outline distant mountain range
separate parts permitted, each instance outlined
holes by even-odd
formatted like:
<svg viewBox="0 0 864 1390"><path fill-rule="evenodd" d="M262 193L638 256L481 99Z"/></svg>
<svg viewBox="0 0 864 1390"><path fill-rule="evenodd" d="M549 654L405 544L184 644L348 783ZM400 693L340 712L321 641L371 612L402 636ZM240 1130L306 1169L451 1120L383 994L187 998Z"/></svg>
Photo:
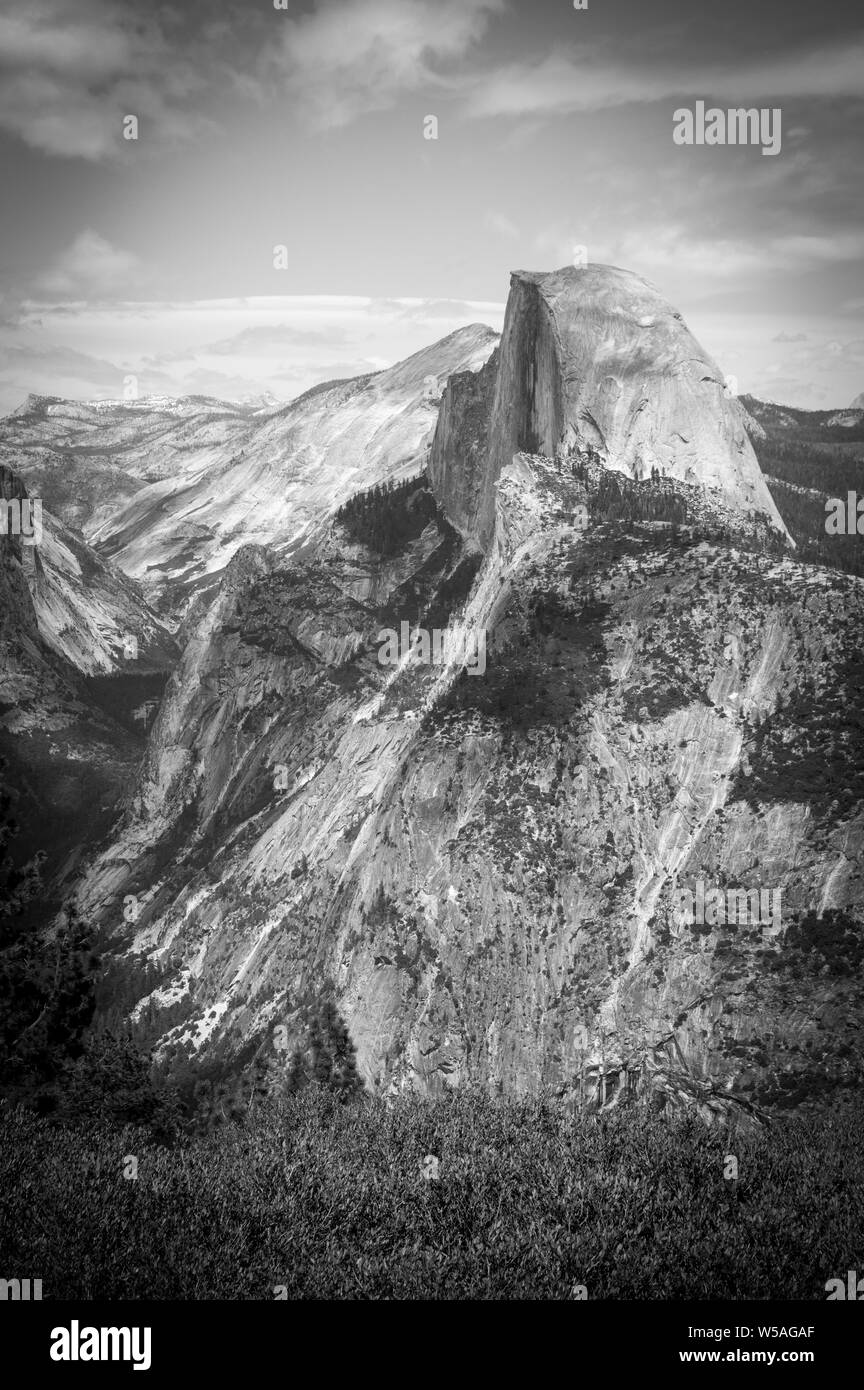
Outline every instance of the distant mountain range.
<svg viewBox="0 0 864 1390"><path fill-rule="evenodd" d="M806 411L762 402L745 395L739 400L748 418L748 429L772 495L798 547L801 558L858 575L864 574L864 556L858 535L827 535L826 531L826 508L830 498L846 498L850 492L864 497L864 410Z"/></svg>
<svg viewBox="0 0 864 1390"><path fill-rule="evenodd" d="M30 489L66 522L79 527L87 540L141 586L151 601L182 607L193 592L214 587L215 577L244 543L267 543L288 554L337 505L355 490L423 468L444 383L452 372L480 367L498 339L491 329L479 324L459 331L390 369L373 375L321 384L286 405L233 405L203 397L82 403L33 398L0 425L0 459L19 468Z"/></svg>

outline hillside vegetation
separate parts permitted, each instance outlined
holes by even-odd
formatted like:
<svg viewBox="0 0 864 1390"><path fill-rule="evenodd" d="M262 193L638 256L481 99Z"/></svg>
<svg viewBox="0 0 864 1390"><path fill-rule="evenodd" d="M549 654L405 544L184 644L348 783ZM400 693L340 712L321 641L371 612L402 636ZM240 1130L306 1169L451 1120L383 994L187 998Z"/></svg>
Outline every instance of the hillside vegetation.
<svg viewBox="0 0 864 1390"><path fill-rule="evenodd" d="M864 1124L861 1110L842 1110L830 1119L797 1120L745 1139L633 1107L596 1118L573 1116L549 1099L499 1100L469 1089L434 1102L411 1096L346 1103L314 1086L279 1105L173 1147L158 1146L144 1129L52 1125L21 1110L0 1112L0 1257L4 1271L25 1270L44 1280L44 1298L140 1299L407 1298L437 1299L614 1298L825 1299L825 1282L854 1266L862 1247L861 1183ZM736 1157L739 1180L723 1177Z"/></svg>

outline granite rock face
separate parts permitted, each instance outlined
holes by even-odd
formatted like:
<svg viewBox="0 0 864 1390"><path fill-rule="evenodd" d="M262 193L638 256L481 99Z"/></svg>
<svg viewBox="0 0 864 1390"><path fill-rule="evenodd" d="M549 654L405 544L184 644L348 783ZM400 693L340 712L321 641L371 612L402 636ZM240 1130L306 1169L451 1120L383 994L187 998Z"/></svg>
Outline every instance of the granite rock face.
<svg viewBox="0 0 864 1390"><path fill-rule="evenodd" d="M471 385L458 379L449 387L433 447L433 473L449 518L485 545L493 527L495 481L517 451L554 457L558 451L593 447L607 466L637 480L649 477L653 467L668 477L701 486L741 512L762 512L780 532L786 530L764 481L746 431L743 413L728 391L722 373L689 332L679 313L647 282L631 273L603 265L545 273L515 272L512 279L493 392L490 368ZM453 416L466 415L468 450L464 453L465 428L454 430ZM472 487L471 506L466 508L465 486Z"/></svg>
<svg viewBox="0 0 864 1390"><path fill-rule="evenodd" d="M38 548L25 548L22 557L35 609L39 631L49 646L85 675L106 675L122 672L153 673L170 671L180 654L172 632L148 607L135 583L110 564L106 564L80 536L48 513L44 512L43 539Z"/></svg>
<svg viewBox="0 0 864 1390"><path fill-rule="evenodd" d="M43 511L41 544L31 546L15 535L0 535L0 752L8 764L4 779L20 793L15 815L22 826L22 844L28 851L45 847L48 857L44 875L49 896L53 891L52 876L69 877L78 863L84 842L107 832L142 755L142 741L120 726L91 699L81 676L90 671L117 669L121 630L130 632L159 633L153 648L163 662L172 642L121 576L111 576L83 544L68 536L69 548L63 541L64 528ZM0 464L0 497L23 499L28 495L22 480Z"/></svg>
<svg viewBox="0 0 864 1390"><path fill-rule="evenodd" d="M443 385L452 373L480 368L494 349L498 336L483 324L462 328L388 369L367 376L323 383L286 404L244 406L199 397L80 403L34 398L0 423L0 460L13 461L33 494L40 495L65 524L77 527L100 556L139 585L146 600L178 619L198 592L213 594L231 557L244 545L271 545L287 559L317 539L329 514L352 493L420 473L425 467Z"/></svg>
<svg viewBox="0 0 864 1390"><path fill-rule="evenodd" d="M466 537L478 534L480 521L489 505L489 430L499 369L499 354L497 348L480 371L456 373L450 377L445 388L430 454L429 471L433 488L450 522Z"/></svg>

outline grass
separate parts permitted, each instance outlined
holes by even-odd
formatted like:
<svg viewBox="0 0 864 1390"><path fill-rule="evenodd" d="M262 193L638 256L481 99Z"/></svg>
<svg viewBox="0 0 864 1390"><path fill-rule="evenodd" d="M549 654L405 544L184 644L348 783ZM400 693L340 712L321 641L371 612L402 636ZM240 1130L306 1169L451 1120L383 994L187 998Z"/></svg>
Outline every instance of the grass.
<svg viewBox="0 0 864 1390"><path fill-rule="evenodd" d="M456 1092L437 1102L410 1096L345 1105L314 1087L259 1117L165 1149L142 1131L55 1126L22 1110L0 1109L0 1268L4 1277L42 1278L45 1299L271 1299L280 1285L290 1299L568 1299L580 1283L590 1299L824 1299L826 1281L862 1264L864 1111L850 1107L829 1118L795 1119L746 1139L706 1129L697 1119L672 1119L635 1106L598 1118L574 1118L550 1100L495 1100L475 1091ZM739 1162L736 1190L722 1175L730 1149ZM424 1179L421 1168L427 1154L439 1159L438 1181ZM124 1158L137 1156L138 1178L124 1179Z"/></svg>

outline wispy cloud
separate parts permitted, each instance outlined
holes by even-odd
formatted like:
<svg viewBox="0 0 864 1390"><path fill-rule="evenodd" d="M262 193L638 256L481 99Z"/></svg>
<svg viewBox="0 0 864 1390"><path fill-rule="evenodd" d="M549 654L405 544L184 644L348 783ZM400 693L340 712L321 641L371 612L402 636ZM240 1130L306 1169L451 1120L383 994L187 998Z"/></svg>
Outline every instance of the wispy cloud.
<svg viewBox="0 0 864 1390"><path fill-rule="evenodd" d="M19 324L4 332L0 324L0 413L13 409L31 392L88 399L120 397L127 373L136 376L139 393L178 396L198 391L230 400L268 391L285 400L324 380L365 374L382 368L473 322L484 321L497 330L502 327L503 305L406 297L386 300L344 295L291 295L179 302L92 302L51 306L24 303Z"/></svg>
<svg viewBox="0 0 864 1390"><path fill-rule="evenodd" d="M590 44L568 51L551 53L539 60L513 63L472 81L465 108L472 117L581 112L667 99L687 94L731 101L769 101L784 98L862 98L863 36L839 40L805 51L778 50L766 59L753 54L729 63L647 63L639 52L624 60L609 48Z"/></svg>
<svg viewBox="0 0 864 1390"><path fill-rule="evenodd" d="M93 230L85 229L74 241L35 282L34 289L38 295L56 298L107 298L119 294L127 298L131 289L140 291L143 271L139 258L133 254L115 247Z"/></svg>
<svg viewBox="0 0 864 1390"><path fill-rule="evenodd" d="M518 227L506 215L490 209L486 214L484 219L485 225L499 236L510 241L518 240L520 235Z"/></svg>
<svg viewBox="0 0 864 1390"><path fill-rule="evenodd" d="M539 233L533 242L538 253L562 265L571 262L574 242L587 243L589 260L629 268L655 279L689 276L692 284L719 282L750 276L769 278L794 272L801 273L832 265L854 262L864 257L864 232L840 232L836 234L733 237L710 237L683 223L654 223L646 221L636 230L599 238L572 235L553 229Z"/></svg>
<svg viewBox="0 0 864 1390"><path fill-rule="evenodd" d="M266 45L259 71L266 84L292 96L297 111L315 128L342 127L361 115L390 108L401 94L417 91L448 91L452 79L443 75L442 66L459 63L484 34L491 17L505 10L504 0L322 0L313 12L283 19L277 42Z"/></svg>

